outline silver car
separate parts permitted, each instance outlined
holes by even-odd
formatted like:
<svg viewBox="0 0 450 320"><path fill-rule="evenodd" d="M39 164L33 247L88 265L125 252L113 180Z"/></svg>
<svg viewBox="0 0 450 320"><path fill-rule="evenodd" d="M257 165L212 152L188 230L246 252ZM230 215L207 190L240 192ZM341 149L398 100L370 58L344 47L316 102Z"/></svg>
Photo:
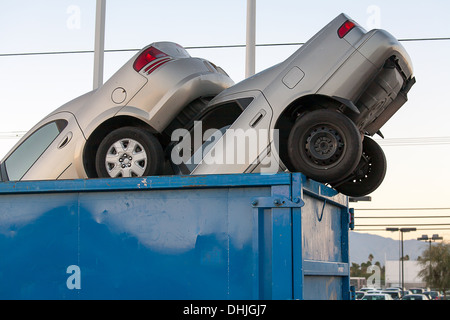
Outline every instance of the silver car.
<svg viewBox="0 0 450 320"><path fill-rule="evenodd" d="M393 299L389 294L381 293L366 293L362 298L361 300L393 300Z"/></svg>
<svg viewBox="0 0 450 320"><path fill-rule="evenodd" d="M401 300L430 300L427 295L419 293L415 294L411 294L403 296Z"/></svg>
<svg viewBox="0 0 450 320"><path fill-rule="evenodd" d="M380 129L407 100L407 93L415 82L410 57L402 45L388 32L376 29L368 32L345 14L340 14L286 60L251 77L221 92L209 103L210 107L224 106L242 110L231 126L222 127L218 134L208 134L202 137L207 141L202 145L193 148L189 156L184 156L176 163L180 172L186 174L214 174L258 172L272 173L282 171L298 171L315 180L329 184L348 196L361 196L372 192L382 183L386 170L386 160L383 151L371 137L377 133L382 136ZM179 135L181 142L173 149L172 158L182 152L189 152L183 136Z"/></svg>
<svg viewBox="0 0 450 320"><path fill-rule="evenodd" d="M1 162L1 176L3 181L65 179L105 177L125 177L163 174L168 162L163 151L171 141L171 133L178 128L189 128L197 116L220 119L210 123L219 127L230 123L221 108L208 107L207 104L215 95L234 84L227 74L219 67L204 59L191 57L185 49L177 44L169 42L156 42L142 49L107 81L103 86L71 101L51 113L32 128L13 148Z"/></svg>

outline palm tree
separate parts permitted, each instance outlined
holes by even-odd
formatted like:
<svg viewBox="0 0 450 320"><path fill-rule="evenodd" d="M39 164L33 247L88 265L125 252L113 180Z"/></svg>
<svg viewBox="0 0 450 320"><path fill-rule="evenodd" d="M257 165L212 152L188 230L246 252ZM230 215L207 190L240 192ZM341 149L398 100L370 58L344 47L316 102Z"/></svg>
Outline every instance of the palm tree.
<svg viewBox="0 0 450 320"><path fill-rule="evenodd" d="M421 271L419 272L419 276L423 278L427 283L429 287L432 287L444 292L450 288L450 245L446 243L438 243L425 250L422 254L422 258L418 262L422 267Z"/></svg>

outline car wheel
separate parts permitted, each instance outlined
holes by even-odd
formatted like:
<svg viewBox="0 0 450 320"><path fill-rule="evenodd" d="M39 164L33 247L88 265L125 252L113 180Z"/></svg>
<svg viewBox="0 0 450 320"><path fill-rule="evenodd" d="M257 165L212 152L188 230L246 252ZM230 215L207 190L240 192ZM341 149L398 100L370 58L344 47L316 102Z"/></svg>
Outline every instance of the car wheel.
<svg viewBox="0 0 450 320"><path fill-rule="evenodd" d="M371 193L379 187L384 179L387 168L387 163L385 155L381 147L372 139L366 136L363 141L363 151L360 162L351 177L343 183L339 184L335 187L336 190L346 195L354 197L360 197Z"/></svg>
<svg viewBox="0 0 450 320"><path fill-rule="evenodd" d="M96 170L99 177L134 177L156 175L162 172L164 160L162 147L157 139L150 133L142 129L131 127L124 127L115 130L106 136L100 144L96 156Z"/></svg>
<svg viewBox="0 0 450 320"><path fill-rule="evenodd" d="M289 158L295 170L301 172L307 176L317 181L331 183L340 180L352 173L358 164L362 153L362 147L361 136L358 130L352 121L344 115L334 110L322 109L309 112L298 118L290 132L288 140L288 150Z"/></svg>

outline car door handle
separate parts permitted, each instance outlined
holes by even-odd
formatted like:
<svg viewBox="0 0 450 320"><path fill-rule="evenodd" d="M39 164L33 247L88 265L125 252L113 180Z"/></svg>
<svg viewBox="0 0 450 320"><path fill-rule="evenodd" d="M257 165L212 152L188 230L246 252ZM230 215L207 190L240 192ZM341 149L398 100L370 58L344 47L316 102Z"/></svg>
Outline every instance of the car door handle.
<svg viewBox="0 0 450 320"><path fill-rule="evenodd" d="M255 127L262 119L266 114L266 111L263 109L261 109L255 117L249 122L250 127Z"/></svg>
<svg viewBox="0 0 450 320"><path fill-rule="evenodd" d="M58 149L61 149L65 147L71 140L73 136L72 132L68 132L61 141L58 146Z"/></svg>

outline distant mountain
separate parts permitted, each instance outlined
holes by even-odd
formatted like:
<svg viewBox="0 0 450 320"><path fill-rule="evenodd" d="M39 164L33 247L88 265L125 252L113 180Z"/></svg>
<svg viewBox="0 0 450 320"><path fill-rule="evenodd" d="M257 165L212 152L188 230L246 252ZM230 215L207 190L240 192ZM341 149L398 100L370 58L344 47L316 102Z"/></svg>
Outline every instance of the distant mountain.
<svg viewBox="0 0 450 320"><path fill-rule="evenodd" d="M401 252L400 241L376 235L351 231L350 230L349 239L350 262L354 262L360 264L368 261L369 254L374 255L373 263L379 261L383 267L385 264L385 260L399 260ZM417 260L417 257L422 255L422 252L427 249L427 243L416 240L403 240L404 252L404 256L409 255L410 260Z"/></svg>

